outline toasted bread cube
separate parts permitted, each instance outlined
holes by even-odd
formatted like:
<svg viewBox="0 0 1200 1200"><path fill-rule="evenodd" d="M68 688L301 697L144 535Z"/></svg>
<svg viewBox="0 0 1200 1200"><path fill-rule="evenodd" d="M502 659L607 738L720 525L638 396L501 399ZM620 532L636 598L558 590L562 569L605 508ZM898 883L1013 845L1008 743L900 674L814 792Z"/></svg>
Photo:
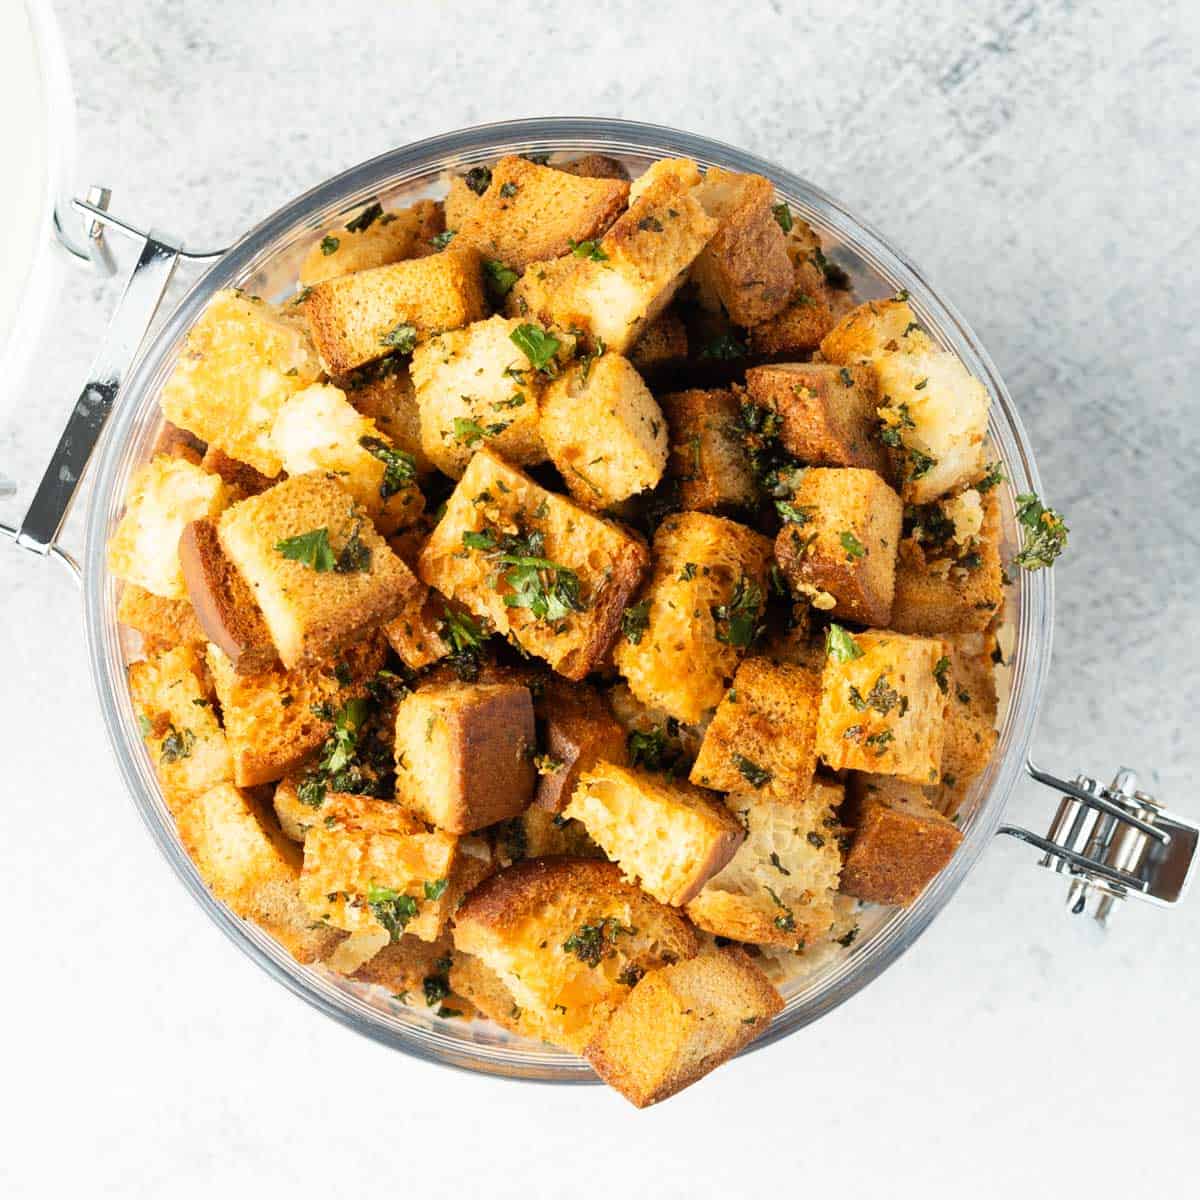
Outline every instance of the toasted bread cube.
<svg viewBox="0 0 1200 1200"><path fill-rule="evenodd" d="M783 1008L783 999L759 967L742 950L728 947L706 950L690 960L650 972L637 985L583 1052L597 1074L639 1109L673 1096L734 1056L763 1031Z"/></svg>
<svg viewBox="0 0 1200 1200"><path fill-rule="evenodd" d="M405 698L396 712L396 796L435 825L455 833L469 832L515 815L531 801L536 779L532 758L536 742L533 707L529 689L515 685L456 682L423 687Z"/></svg>
<svg viewBox="0 0 1200 1200"><path fill-rule="evenodd" d="M328 373L342 374L380 358L394 350L409 326L416 337L466 325L486 315L481 260L473 247L451 245L447 250L430 256L398 262L325 281L313 287L304 306L315 346Z"/></svg>
<svg viewBox="0 0 1200 1200"><path fill-rule="evenodd" d="M670 456L667 475L678 482L680 503L684 510L717 511L752 507L757 502L757 487L744 443L737 435L738 401L730 389L690 389L661 397L660 402L670 430Z"/></svg>
<svg viewBox="0 0 1200 1200"><path fill-rule="evenodd" d="M995 725L998 707L995 671L988 638L975 634L948 637L950 667L938 677L946 681L949 700L941 765L941 785L925 789L928 800L949 818L954 816L976 777L986 769L997 741Z"/></svg>
<svg viewBox="0 0 1200 1200"><path fill-rule="evenodd" d="M634 612L644 612L646 618L634 632L619 639L614 649L614 662L638 700L660 707L677 720L693 723L718 704L755 633L764 602L771 543L761 535L726 518L688 511L664 519L653 540L653 571Z"/></svg>
<svg viewBox="0 0 1200 1200"><path fill-rule="evenodd" d="M213 711L211 686L200 651L193 645L181 645L130 665L128 674L131 700L168 808L177 813L181 804L233 778L233 766L228 742Z"/></svg>
<svg viewBox="0 0 1200 1200"><path fill-rule="evenodd" d="M382 667L386 653L383 640L377 635L347 648L338 661L288 671L279 665L255 674L239 673L225 654L214 644L208 647L208 664L221 705L226 734L233 757L233 780L238 786L249 787L276 780L298 768L323 743L333 727L330 721L315 714L327 705L334 714L366 695L366 682Z"/></svg>
<svg viewBox="0 0 1200 1200"><path fill-rule="evenodd" d="M928 512L918 511L916 521L920 530L901 540L898 560L891 626L899 631L924 634L980 632L986 628L1003 606L1003 571L1000 552L1001 535L998 502L993 491L982 498L972 489ZM972 497L978 507L980 523L977 532L937 539L927 531L944 529L959 511L971 507Z"/></svg>
<svg viewBox="0 0 1200 1200"><path fill-rule="evenodd" d="M417 580L376 531L366 515L334 476L313 473L289 478L261 495L237 503L222 514L218 527L222 549L251 588L284 666L290 669L328 659L401 611L408 596L419 589Z"/></svg>
<svg viewBox="0 0 1200 1200"><path fill-rule="evenodd" d="M575 159L551 164L555 170L592 179L604 179L629 181L629 172L621 161L611 156L597 153L587 153Z"/></svg>
<svg viewBox="0 0 1200 1200"><path fill-rule="evenodd" d="M797 806L809 798L816 765L815 733L820 696L820 674L799 667L777 664L753 657L740 664L731 687L716 709L688 778L696 785L724 792L745 792Z"/></svg>
<svg viewBox="0 0 1200 1200"><path fill-rule="evenodd" d="M453 954L453 941L448 933L434 941L424 941L406 932L398 941L391 941L384 930L386 942L380 950L350 973L353 979L381 987L398 999L407 999L409 993L422 994L426 978L447 978Z"/></svg>
<svg viewBox="0 0 1200 1200"><path fill-rule="evenodd" d="M676 311L668 310L661 313L651 322L646 325L628 353L631 362L637 370L643 374L658 372L680 365L686 361L688 354L688 337L686 325L680 315Z"/></svg>
<svg viewBox="0 0 1200 1200"><path fill-rule="evenodd" d="M446 228L441 207L437 202L425 199L400 210L385 212L373 205L359 214L349 224L330 229L316 241L300 267L299 280L302 287L309 287L338 276L421 256L431 249L430 240Z"/></svg>
<svg viewBox="0 0 1200 1200"><path fill-rule="evenodd" d="M240 499L261 493L278 481L278 477L269 478L249 465L231 457L217 446L210 446L206 450L201 461L203 468L211 473L219 476L229 485L233 498Z"/></svg>
<svg viewBox="0 0 1200 1200"><path fill-rule="evenodd" d="M165 599L134 584L126 584L122 589L117 612L117 621L141 634L146 645L159 649L204 642L206 639L190 601L186 599Z"/></svg>
<svg viewBox="0 0 1200 1200"><path fill-rule="evenodd" d="M444 515L420 554L418 568L421 579L488 622L500 636L512 636L525 651L546 659L560 675L580 680L602 661L620 624L624 610L650 559L643 544L620 526L593 515L546 489L484 448L476 453L445 507ZM482 545L488 540L514 534L526 539L536 535L541 538L541 556L558 569L540 576L542 586L561 598L564 585L578 583L577 606L561 616L542 616L532 608L507 602L520 600L508 578L514 573L495 559L495 551ZM530 604L549 595L535 588Z"/></svg>
<svg viewBox="0 0 1200 1200"><path fill-rule="evenodd" d="M454 937L457 951L479 957L511 993L514 1003L539 1025L542 1038L569 1049L580 1051L605 1023L639 977L653 968L695 956L700 939L685 918L622 879L619 867L606 861L561 858L529 859L500 872L477 887L455 914Z"/></svg>
<svg viewBox="0 0 1200 1200"><path fill-rule="evenodd" d="M692 193L719 226L690 270L702 304L714 311L723 309L736 325L750 326L774 317L786 304L792 290L794 273L783 231L773 212L774 186L763 176L730 172L710 166L702 182Z"/></svg>
<svg viewBox="0 0 1200 1200"><path fill-rule="evenodd" d="M800 460L816 465L870 469L887 479L890 464L878 434L879 391L874 369L869 365L838 366L826 363L800 363L755 367L746 372L746 386L752 402L779 415L779 438L785 449Z"/></svg>
<svg viewBox="0 0 1200 1200"><path fill-rule="evenodd" d="M845 817L855 830L842 872L841 892L872 903L908 906L914 902L927 885L949 862L964 836L954 823L927 803L920 788L894 779L857 773L851 777Z"/></svg>
<svg viewBox="0 0 1200 1200"><path fill-rule="evenodd" d="M614 716L626 733L627 750L634 765L641 763L655 769L670 769L673 774L682 774L696 757L703 739L704 727L703 723L685 724L670 715L666 710L639 700L625 682L609 687L605 695Z"/></svg>
<svg viewBox="0 0 1200 1200"><path fill-rule="evenodd" d="M305 836L300 891L301 897L312 918L353 933L383 928L397 941L404 933L432 942L440 936L449 914L442 900L458 856L458 838L444 831L429 831L394 804L397 826L391 831L336 824L331 829L318 822Z"/></svg>
<svg viewBox="0 0 1200 1200"><path fill-rule="evenodd" d="M188 521L219 514L233 498L220 476L212 475L185 458L160 455L138 469L132 477L126 497L125 511L108 545L108 569L117 577L170 601L188 598L178 553L179 536Z"/></svg>
<svg viewBox="0 0 1200 1200"><path fill-rule="evenodd" d="M718 227L679 179L666 175L649 184L599 242L600 259L571 256L531 266L509 294L510 311L519 316L532 315L561 329L583 329L596 344L601 338L608 349L625 354L637 341L645 327L668 305L686 277L686 272Z"/></svg>
<svg viewBox="0 0 1200 1200"><path fill-rule="evenodd" d="M520 1008L511 992L500 977L478 957L455 951L447 980L454 992L465 997L485 1017L506 1030L534 1039L542 1039L542 1029L535 1015Z"/></svg>
<svg viewBox="0 0 1200 1200"><path fill-rule="evenodd" d="M581 822L591 837L629 878L662 903L683 906L730 861L744 837L743 826L723 805L700 789L668 777L601 762L582 775L564 814Z"/></svg>
<svg viewBox="0 0 1200 1200"><path fill-rule="evenodd" d="M605 508L657 485L667 462L667 430L662 411L635 368L621 354L607 353L567 370L547 388L541 405L540 434L547 451L577 502L594 509Z"/></svg>
<svg viewBox="0 0 1200 1200"><path fill-rule="evenodd" d="M699 186L704 178L697 165L693 160L684 158L658 159L651 163L639 177L632 182L630 192L631 204L638 199L648 190L661 184L664 179L670 181L679 188L689 191Z"/></svg>
<svg viewBox="0 0 1200 1200"><path fill-rule="evenodd" d="M406 667L416 672L450 655L453 646L444 639L450 607L445 599L436 590L422 585L422 590L412 596L398 615L382 627L389 643Z"/></svg>
<svg viewBox="0 0 1200 1200"><path fill-rule="evenodd" d="M550 813L560 813L570 800L581 774L601 761L623 765L626 761L626 735L604 698L586 685L569 685L552 678L543 688L535 704L535 710L541 724L543 748L550 763L540 768L535 802ZM549 769L557 762L557 769Z"/></svg>
<svg viewBox="0 0 1200 1200"><path fill-rule="evenodd" d="M268 477L277 476L282 465L269 437L275 416L290 396L314 382L320 374L320 364L302 325L272 306L228 288L215 295L188 334L172 374L163 387L159 401L167 419Z"/></svg>
<svg viewBox="0 0 1200 1200"><path fill-rule="evenodd" d="M596 241L624 209L630 187L626 180L587 178L512 155L503 157L491 169L491 183L458 224L455 242L475 246L486 259L497 259L513 270L522 271L531 263L567 255L576 244Z"/></svg>
<svg viewBox="0 0 1200 1200"><path fill-rule="evenodd" d="M823 669L825 657L825 635L814 619L815 610L806 599L793 603L786 609L781 620L770 627L761 647L761 654L771 662L803 667L815 672L819 676Z"/></svg>
<svg viewBox="0 0 1200 1200"><path fill-rule="evenodd" d="M425 453L420 433L420 413L410 372L407 365L396 355L339 378L334 382L345 391L348 401L364 416L372 419L384 436L397 448L412 456L420 480L435 471L435 466Z"/></svg>
<svg viewBox="0 0 1200 1200"><path fill-rule="evenodd" d="M332 472L371 519L378 531L386 536L418 520L425 503L416 482L416 464L385 437L372 420L361 415L348 401L345 393L332 385L316 384L295 395L283 408L274 422L272 437L288 475L295 476L314 471Z"/></svg>
<svg viewBox="0 0 1200 1200"><path fill-rule="evenodd" d="M857 363L875 363L886 354L923 352L933 349L933 344L926 333L919 328L914 314L906 299L897 298L869 301L855 307L843 317L821 342L820 349L824 360L839 365L849 365Z"/></svg>
<svg viewBox="0 0 1200 1200"><path fill-rule="evenodd" d="M523 322L499 316L435 336L417 348L413 355L412 376L420 417L422 445L428 458L444 473L459 479L476 449L484 444L511 463L529 465L546 460L546 451L539 432L538 409L543 379L511 337Z"/></svg>
<svg viewBox="0 0 1200 1200"><path fill-rule="evenodd" d="M208 449L205 442L190 431L179 428L168 421L164 420L152 448L151 457L162 455L185 458L194 464L203 465L203 459Z"/></svg>
<svg viewBox="0 0 1200 1200"><path fill-rule="evenodd" d="M850 769L894 776L913 783L930 784L939 782L947 699L939 683L939 662L947 655L948 645L940 639L912 637L887 631L874 631L851 635L835 624L830 631L817 730L817 753L833 770Z"/></svg>
<svg viewBox="0 0 1200 1200"><path fill-rule="evenodd" d="M899 497L875 472L859 468L814 468L805 472L790 503L792 510L775 540L775 558L791 587L811 597L814 606L857 623L886 627L890 618L894 589L896 561L903 519L903 507Z"/></svg>
<svg viewBox="0 0 1200 1200"><path fill-rule="evenodd" d="M249 586L222 550L216 522L210 519L189 522L179 540L179 554L194 620L203 631L203 640L214 643L223 653L234 670L241 673L255 673L268 670L278 662L278 653Z"/></svg>
<svg viewBox="0 0 1200 1200"><path fill-rule="evenodd" d="M817 349L822 339L835 325L837 318L824 288L810 284L794 287L786 306L772 318L749 329L749 348L752 355L770 358L786 357L790 358L809 354Z"/></svg>
<svg viewBox="0 0 1200 1200"><path fill-rule="evenodd" d="M604 853L590 837L581 823L560 814L556 815L534 804L529 806L518 816L497 824L488 830L499 866L506 867L525 859L568 856L578 858L605 858Z"/></svg>
<svg viewBox="0 0 1200 1200"><path fill-rule="evenodd" d="M687 906L687 914L702 930L747 943L801 947L826 937L835 919L834 902L842 863L839 837L844 832L832 806L842 800L842 787L819 780L811 785L809 802L801 806L758 797L756 793L730 793L725 802L745 823L746 837L733 859Z"/></svg>

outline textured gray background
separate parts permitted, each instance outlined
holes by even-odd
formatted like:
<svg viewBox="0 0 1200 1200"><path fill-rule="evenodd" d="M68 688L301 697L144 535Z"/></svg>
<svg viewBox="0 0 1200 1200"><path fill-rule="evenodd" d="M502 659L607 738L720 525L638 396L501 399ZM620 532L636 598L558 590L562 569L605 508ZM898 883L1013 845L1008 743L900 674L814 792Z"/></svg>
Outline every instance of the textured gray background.
<svg viewBox="0 0 1200 1200"><path fill-rule="evenodd" d="M471 122L547 114L606 114L678 125L741 145L810 177L891 237L968 318L1006 377L1032 436L1049 499L1069 517L1072 549L1058 570L1054 667L1034 748L1047 766L1107 774L1122 760L1145 770L1162 799L1200 816L1200 622L1197 615L1200 410L1195 399L1200 103L1196 4L866 0L838 3L421 5L60 0L80 108L80 181L111 184L119 211L205 243L221 243L328 174L396 145ZM1178 1144L1191 1137L1199 1054L1187 995L1200 987L1198 899L1174 916L1129 909L1106 939L1060 912L1058 886L1015 844L996 844L925 939L874 987L817 1026L638 1120L608 1095L481 1082L389 1055L303 1009L242 960L190 904L139 828L111 765L83 664L77 601L63 577L0 548L0 720L5 745L0 893L20 982L2 1000L11 1150L0 1157L10 1194L211 1195L215 1188L266 1182L294 1194L398 1185L424 1192L639 1194L648 1179L659 1197L798 1185L895 1194L1007 1194L1044 1176L1056 1145L1072 1160L1090 1135L1107 1151L1152 1112ZM37 479L114 298L114 287L71 276L34 380L19 394L0 380L0 469L29 486ZM1137 1188L1183 1179L1183 1160L1167 1151L1154 1160L1076 1159L1077 1180ZM1120 1021L1151 1035L1142 1056L1098 1054ZM1041 828L1053 801L1031 785L1014 795L1011 815ZM1133 1119L1102 1099L1112 1069L1129 1075Z"/></svg>

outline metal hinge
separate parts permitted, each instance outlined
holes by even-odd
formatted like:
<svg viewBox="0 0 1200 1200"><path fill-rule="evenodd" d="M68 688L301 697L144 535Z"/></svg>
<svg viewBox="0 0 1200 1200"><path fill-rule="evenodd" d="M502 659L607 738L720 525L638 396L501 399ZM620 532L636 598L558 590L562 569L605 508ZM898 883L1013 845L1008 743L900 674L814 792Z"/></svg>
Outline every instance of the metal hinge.
<svg viewBox="0 0 1200 1200"><path fill-rule="evenodd" d="M1025 765L1030 777L1062 794L1059 807L1045 838L1018 826L1002 825L999 832L1018 838L1045 851L1038 864L1071 876L1067 902L1072 914L1089 912L1102 924L1106 924L1120 901L1132 896L1162 907L1175 907L1185 895L1196 863L1200 826L1165 810L1154 798L1138 789L1136 772L1122 766L1108 787L1083 774L1068 782L1043 771L1030 760Z"/></svg>

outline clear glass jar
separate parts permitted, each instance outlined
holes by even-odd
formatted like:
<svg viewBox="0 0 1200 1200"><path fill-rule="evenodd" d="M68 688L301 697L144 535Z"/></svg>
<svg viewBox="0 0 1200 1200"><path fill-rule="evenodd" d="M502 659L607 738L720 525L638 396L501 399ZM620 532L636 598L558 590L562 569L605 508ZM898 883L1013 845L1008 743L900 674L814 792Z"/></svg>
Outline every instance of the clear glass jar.
<svg viewBox="0 0 1200 1200"><path fill-rule="evenodd" d="M104 548L119 517L130 472L149 455L162 419L156 401L187 331L215 290L234 285L271 299L293 292L298 268L316 230L340 222L376 196L393 205L445 194L447 173L509 153L547 153L559 159L593 151L621 158L635 175L654 159L677 156L770 178L791 208L816 228L833 258L849 271L863 300L906 290L922 323L940 344L955 352L991 393L990 437L1009 478L999 489L1007 557L1018 542L1013 497L1040 487L1025 431L1001 379L971 329L904 256L823 192L783 169L724 144L668 128L621 121L565 118L530 120L477 127L416 143L357 166L302 195L252 230L205 273L142 352L105 432L95 465L83 572L89 657L105 722L124 779L151 834L198 903L243 951L295 994L363 1034L422 1058L508 1077L577 1082L593 1078L581 1060L478 1022L438 1018L423 1008L407 1007L378 990L300 965L254 926L237 918L211 895L181 847L141 738L125 682L126 648L116 619L117 583L107 571ZM783 988L787 1007L751 1049L760 1049L813 1021L863 988L910 946L951 898L997 830L1009 794L1021 773L1050 661L1052 614L1051 572L1019 572L1008 593L997 749L962 810L963 843L953 860L910 909L864 909L860 935L847 950L825 955Z"/></svg>

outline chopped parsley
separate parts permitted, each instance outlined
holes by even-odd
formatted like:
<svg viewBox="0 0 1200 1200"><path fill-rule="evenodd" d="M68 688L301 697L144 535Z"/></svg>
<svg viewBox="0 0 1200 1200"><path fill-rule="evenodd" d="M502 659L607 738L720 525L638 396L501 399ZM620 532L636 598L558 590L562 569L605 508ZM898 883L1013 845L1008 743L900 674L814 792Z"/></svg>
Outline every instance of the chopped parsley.
<svg viewBox="0 0 1200 1200"><path fill-rule="evenodd" d="M914 447L906 447L909 466L907 477L910 480L916 480L925 476L937 465L938 459Z"/></svg>
<svg viewBox="0 0 1200 1200"><path fill-rule="evenodd" d="M716 633L717 640L736 647L748 647L759 631L758 618L763 599L763 589L753 580L743 575L738 579L728 604L711 607L711 613L718 626Z"/></svg>
<svg viewBox="0 0 1200 1200"><path fill-rule="evenodd" d="M813 249L811 257L813 262L822 272L827 284L835 290L847 290L851 284L850 276L842 267L829 261L819 246Z"/></svg>
<svg viewBox="0 0 1200 1200"><path fill-rule="evenodd" d="M474 446L486 438L494 437L504 432L511 422L497 422L485 426L472 419L456 417L453 422L453 429L455 440L462 443L468 447Z"/></svg>
<svg viewBox="0 0 1200 1200"><path fill-rule="evenodd" d="M433 881L426 881L423 886L424 895L427 901L435 901L439 899L445 891L448 885L448 879L443 878Z"/></svg>
<svg viewBox="0 0 1200 1200"><path fill-rule="evenodd" d="M631 644L638 645L649 626L649 613L650 601L647 599L625 608L621 618L621 632Z"/></svg>
<svg viewBox="0 0 1200 1200"><path fill-rule="evenodd" d="M791 908L784 904L776 892L768 886L767 891L775 905L783 911L774 918L774 925L782 931L791 933L795 928L795 919Z"/></svg>
<svg viewBox="0 0 1200 1200"><path fill-rule="evenodd" d="M539 776L548 776L556 774L565 766L565 762L547 754L534 755L532 762Z"/></svg>
<svg viewBox="0 0 1200 1200"><path fill-rule="evenodd" d="M450 987L448 978L445 974L427 975L423 981L423 989L427 1007L435 1007L450 994Z"/></svg>
<svg viewBox="0 0 1200 1200"><path fill-rule="evenodd" d="M784 521L800 525L805 524L811 519L809 510L796 506L788 501L776 500L775 505L777 511Z"/></svg>
<svg viewBox="0 0 1200 1200"><path fill-rule="evenodd" d="M371 551L360 535L360 526L356 524L345 544L334 561L334 571L340 574L348 574L369 571L371 566Z"/></svg>
<svg viewBox="0 0 1200 1200"><path fill-rule="evenodd" d="M724 332L714 337L700 349L698 357L702 359L725 361L737 359L745 356L748 352L748 347L731 332Z"/></svg>
<svg viewBox="0 0 1200 1200"><path fill-rule="evenodd" d="M899 707L901 717L907 711L908 705L907 698L898 693L888 682L886 674L881 674L876 679L872 687L864 697L854 685L849 686L849 702L854 709L861 712L870 709L877 712L882 716L886 716L893 708Z"/></svg>
<svg viewBox="0 0 1200 1200"><path fill-rule="evenodd" d="M284 539L276 543L274 548L286 559L298 562L319 573L331 571L335 568L336 559L329 541L328 528L323 527Z"/></svg>
<svg viewBox="0 0 1200 1200"><path fill-rule="evenodd" d="M429 239L432 246L437 250L441 250L448 246L456 235L456 230L447 229Z"/></svg>
<svg viewBox="0 0 1200 1200"><path fill-rule="evenodd" d="M195 742L195 735L190 729L178 730L173 724L168 726L168 731L161 744L160 757L160 765L170 765L190 756Z"/></svg>
<svg viewBox="0 0 1200 1200"><path fill-rule="evenodd" d="M340 240L337 236L327 235L322 238L320 244L320 248L323 255L328 256L334 254L338 249L340 245Z"/></svg>
<svg viewBox="0 0 1200 1200"><path fill-rule="evenodd" d="M932 670L932 674L940 690L944 694L948 694L949 687L948 674L951 665L951 661L947 656L943 656L938 659Z"/></svg>
<svg viewBox="0 0 1200 1200"><path fill-rule="evenodd" d="M473 167L465 174L464 181L467 187L477 195L482 196L491 184L492 178L492 173L489 167L480 165Z"/></svg>
<svg viewBox="0 0 1200 1200"><path fill-rule="evenodd" d="M769 857L770 864L778 871L786 876L790 876L791 871L783 866L781 861L777 852L772 851Z"/></svg>
<svg viewBox="0 0 1200 1200"><path fill-rule="evenodd" d="M373 202L365 207L359 215L346 224L345 229L350 232L360 233L365 231L379 218L383 216L383 208L379 202Z"/></svg>
<svg viewBox="0 0 1200 1200"><path fill-rule="evenodd" d="M621 925L618 919L607 916L595 925L583 924L562 943L562 950L569 954L573 954L581 961L592 967L597 966L605 955L606 948L615 944L619 933L633 934L634 930Z"/></svg>
<svg viewBox="0 0 1200 1200"><path fill-rule="evenodd" d="M639 230L659 233L663 232L664 227L659 219L651 215L640 218L637 226Z"/></svg>
<svg viewBox="0 0 1200 1200"><path fill-rule="evenodd" d="M410 354L415 349L417 338L417 328L410 323L404 322L397 325L391 330L380 337L380 344L396 350L399 354Z"/></svg>
<svg viewBox="0 0 1200 1200"><path fill-rule="evenodd" d="M593 240L585 240L577 242L572 239L568 239L568 245L574 257L598 261L607 261L609 257L597 241Z"/></svg>
<svg viewBox="0 0 1200 1200"><path fill-rule="evenodd" d="M669 739L667 730L660 726L647 731L633 730L628 734L626 742L631 767L643 767L648 771L674 773L682 757L681 749Z"/></svg>
<svg viewBox="0 0 1200 1200"><path fill-rule="evenodd" d="M772 213L784 233L790 232L795 224L787 202L780 202L772 207Z"/></svg>
<svg viewBox="0 0 1200 1200"><path fill-rule="evenodd" d="M464 531L463 540L467 547L484 551L498 564L509 569L492 577L492 587L501 579L513 590L502 598L507 607L526 608L536 617L550 621L562 620L571 613L585 611L579 578L576 571L544 558L544 534L537 529L525 534L505 534L498 536L491 530Z"/></svg>
<svg viewBox="0 0 1200 1200"><path fill-rule="evenodd" d="M855 926L850 929L847 933L836 939L837 943L848 949L855 940L860 932L859 927Z"/></svg>
<svg viewBox="0 0 1200 1200"><path fill-rule="evenodd" d="M484 261L485 281L489 290L495 298L501 299L508 295L519 277L518 273L496 258Z"/></svg>
<svg viewBox="0 0 1200 1200"><path fill-rule="evenodd" d="M735 752L732 756L733 762L741 775L756 789L762 788L774 778L773 773L743 755Z"/></svg>
<svg viewBox="0 0 1200 1200"><path fill-rule="evenodd" d="M359 445L384 464L385 469L379 490L380 497L385 500L407 488L416 479L416 461L413 455L405 451L394 448L379 438L365 437L359 439Z"/></svg>
<svg viewBox="0 0 1200 1200"><path fill-rule="evenodd" d="M1035 494L1027 493L1016 497L1016 514L1018 522L1023 528L1023 547L1014 560L1018 565L1030 571L1050 567L1067 546L1069 531L1061 514L1055 510L1046 508Z"/></svg>
<svg viewBox="0 0 1200 1200"><path fill-rule="evenodd" d="M516 195L519 189L517 184L511 181L507 181L499 188L499 195L503 198L507 199Z"/></svg>
<svg viewBox="0 0 1200 1200"><path fill-rule="evenodd" d="M419 907L416 899L393 889L371 884L368 889L367 898L368 906L378 922L389 933L391 942L399 941L408 923L417 916Z"/></svg>
<svg viewBox="0 0 1200 1200"><path fill-rule="evenodd" d="M836 662L845 663L861 657L864 652L848 631L837 623L832 623L829 627L826 637L826 654Z"/></svg>
<svg viewBox="0 0 1200 1200"><path fill-rule="evenodd" d="M525 323L513 330L510 336L512 341L520 348L529 360L533 368L552 376L558 372L555 357L561 344L556 337L535 324Z"/></svg>
<svg viewBox="0 0 1200 1200"><path fill-rule="evenodd" d="M847 555L847 561L852 561L865 557L867 551L852 531L841 531L840 536L840 542Z"/></svg>

